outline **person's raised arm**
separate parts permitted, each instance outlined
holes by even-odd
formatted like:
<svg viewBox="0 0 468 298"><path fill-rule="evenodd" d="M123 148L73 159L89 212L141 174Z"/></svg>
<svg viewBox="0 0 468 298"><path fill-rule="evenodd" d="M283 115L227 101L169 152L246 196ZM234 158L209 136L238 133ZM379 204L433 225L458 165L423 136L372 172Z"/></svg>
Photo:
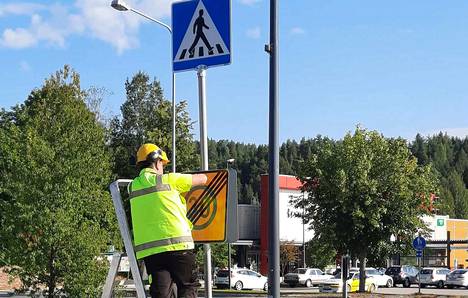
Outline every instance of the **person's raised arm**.
<svg viewBox="0 0 468 298"><path fill-rule="evenodd" d="M193 174L192 177L192 186L194 186L206 184L207 180L207 176L204 174Z"/></svg>

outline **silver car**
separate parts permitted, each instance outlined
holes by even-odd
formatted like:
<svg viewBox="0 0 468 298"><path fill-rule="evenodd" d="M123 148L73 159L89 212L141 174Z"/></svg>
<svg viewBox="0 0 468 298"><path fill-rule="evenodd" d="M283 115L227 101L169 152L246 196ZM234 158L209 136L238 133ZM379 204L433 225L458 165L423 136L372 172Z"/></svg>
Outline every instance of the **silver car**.
<svg viewBox="0 0 468 298"><path fill-rule="evenodd" d="M435 268L427 267L425 268L424 268L419 272L419 276L421 287L425 287L429 285L435 286L438 288L444 288L445 283L446 283L447 276L450 272L450 270L446 268Z"/></svg>
<svg viewBox="0 0 468 298"><path fill-rule="evenodd" d="M447 288L462 287L468 287L468 270L464 269L456 269L448 274L446 280L446 282Z"/></svg>

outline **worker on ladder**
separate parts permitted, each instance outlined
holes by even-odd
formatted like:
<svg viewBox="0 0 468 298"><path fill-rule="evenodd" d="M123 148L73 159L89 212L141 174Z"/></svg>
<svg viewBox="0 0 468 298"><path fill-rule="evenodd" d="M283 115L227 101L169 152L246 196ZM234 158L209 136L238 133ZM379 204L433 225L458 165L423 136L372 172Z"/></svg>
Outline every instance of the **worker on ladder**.
<svg viewBox="0 0 468 298"><path fill-rule="evenodd" d="M186 216L187 211L186 202L181 193L187 192L194 186L206 184L207 178L206 174L197 174L163 173L164 167L169 161L165 152L153 144L143 144L137 152L137 165L140 171L139 175L129 185L129 189L135 251L137 259L143 259L148 273L151 277L150 292L151 296L161 298L171 297L172 282L176 283L178 291L178 297L197 297L197 289L199 285L197 277L197 269L195 263L194 244L191 233L192 224Z"/></svg>

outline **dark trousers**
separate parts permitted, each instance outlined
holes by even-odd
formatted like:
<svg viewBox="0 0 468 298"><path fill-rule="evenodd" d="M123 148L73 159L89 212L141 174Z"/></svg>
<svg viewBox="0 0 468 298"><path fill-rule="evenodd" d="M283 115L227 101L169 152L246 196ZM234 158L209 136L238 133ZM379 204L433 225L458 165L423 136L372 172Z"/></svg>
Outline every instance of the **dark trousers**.
<svg viewBox="0 0 468 298"><path fill-rule="evenodd" d="M150 287L150 293L152 298L167 298L171 297L172 282L176 282L178 293L177 297L196 298L197 296L197 288L199 284L197 276L197 269L195 263L195 255L192 250L184 250L180 251L170 251L149 256L143 259L148 273L152 279Z"/></svg>

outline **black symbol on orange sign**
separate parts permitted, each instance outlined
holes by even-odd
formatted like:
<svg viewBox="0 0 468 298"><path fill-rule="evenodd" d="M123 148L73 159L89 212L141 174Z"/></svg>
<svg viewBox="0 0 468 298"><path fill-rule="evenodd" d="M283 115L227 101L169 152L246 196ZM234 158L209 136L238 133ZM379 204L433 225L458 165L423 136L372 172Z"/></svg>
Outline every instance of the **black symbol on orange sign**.
<svg viewBox="0 0 468 298"><path fill-rule="evenodd" d="M189 49L190 58L194 58L193 57L195 53L194 51L195 47L201 38L204 43L208 49L210 56L213 52L213 48L210 44L203 30L205 28L209 30L210 28L206 25L203 16L204 12L203 8L199 10L199 15L195 21L193 27L193 34L195 34L195 37L193 42L190 48ZM203 56L202 53L201 56Z"/></svg>
<svg viewBox="0 0 468 298"><path fill-rule="evenodd" d="M202 203L207 205L207 207L201 214L198 220L195 222L192 221L194 230L201 230L205 228L211 224L214 219L216 215L217 209L217 199L213 199L212 201L213 195L212 191L209 191L206 196L201 199ZM190 192L186 196L187 202L191 203L192 201L198 202L199 200L195 194L196 192L205 190L207 186L197 186L192 188Z"/></svg>
<svg viewBox="0 0 468 298"><path fill-rule="evenodd" d="M220 191L226 186L227 180L227 172L221 171L216 173L215 177L212 180L207 186L203 186L194 188L187 194L188 202L195 201L190 209L187 214L187 218L193 223L195 229L202 229L209 225L213 220L215 216L217 209L217 205L216 198ZM203 189L201 195L197 197L192 197L194 192ZM207 218L209 215L209 219L203 224L197 222L202 218ZM209 210L211 205L213 205L213 211Z"/></svg>

